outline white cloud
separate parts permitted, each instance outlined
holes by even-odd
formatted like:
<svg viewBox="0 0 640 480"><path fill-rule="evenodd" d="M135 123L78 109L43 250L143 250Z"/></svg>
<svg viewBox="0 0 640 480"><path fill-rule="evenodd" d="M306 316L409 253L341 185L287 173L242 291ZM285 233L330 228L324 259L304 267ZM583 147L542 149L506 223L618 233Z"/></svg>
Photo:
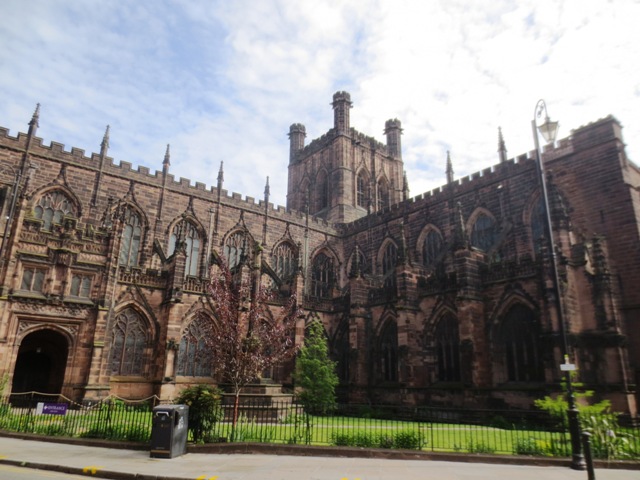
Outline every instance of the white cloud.
<svg viewBox="0 0 640 480"><path fill-rule="evenodd" d="M159 170L167 143L172 143L172 172L214 185L220 160L225 162L225 188L261 199L266 177L270 177L272 201L285 203L289 124L300 122L306 124L309 142L332 126L331 97L336 90L350 90L354 104L352 126L383 141L384 121L397 116L404 124L404 157L414 195L443 183L446 153L450 149L457 177L488 167L497 162L497 126L502 126L510 157L532 149L530 122L537 99L546 98L550 115L561 122L561 134L611 113L623 122L630 159L640 161L639 77L635 60L640 56L640 35L634 21L640 17L640 4L630 1L527 0L490 2L385 0L367 1L154 1L122 2L67 0L63 2L7 0L3 6L6 17L16 20L0 24L0 90L0 125L24 131L36 102L43 102L39 136L91 151L98 149L106 123L112 126L110 156Z"/></svg>

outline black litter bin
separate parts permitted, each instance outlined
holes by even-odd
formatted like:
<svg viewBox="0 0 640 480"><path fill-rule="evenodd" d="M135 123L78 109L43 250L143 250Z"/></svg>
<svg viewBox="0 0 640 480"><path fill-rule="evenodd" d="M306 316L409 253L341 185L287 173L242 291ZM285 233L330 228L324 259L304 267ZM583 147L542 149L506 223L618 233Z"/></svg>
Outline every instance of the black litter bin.
<svg viewBox="0 0 640 480"><path fill-rule="evenodd" d="M150 457L159 458L171 458L185 454L186 450L188 426L188 405L160 405L153 408Z"/></svg>

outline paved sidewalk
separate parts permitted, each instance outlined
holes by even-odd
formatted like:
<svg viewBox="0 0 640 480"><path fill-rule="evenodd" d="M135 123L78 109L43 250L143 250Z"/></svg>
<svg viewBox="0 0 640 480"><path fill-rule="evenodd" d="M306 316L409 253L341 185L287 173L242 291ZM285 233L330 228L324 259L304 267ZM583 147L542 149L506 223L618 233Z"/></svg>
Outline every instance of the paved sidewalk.
<svg viewBox="0 0 640 480"><path fill-rule="evenodd" d="M105 478L150 480L157 479L266 480L421 480L427 479L448 480L482 479L553 480L587 480L587 471L573 471L566 467L492 464L423 460L395 460L375 458L341 458L280 455L191 453L172 459L150 458L147 450L128 450L44 442L6 437L0 437L0 463L5 463ZM640 472L636 470L620 470L596 469L596 480L639 480Z"/></svg>

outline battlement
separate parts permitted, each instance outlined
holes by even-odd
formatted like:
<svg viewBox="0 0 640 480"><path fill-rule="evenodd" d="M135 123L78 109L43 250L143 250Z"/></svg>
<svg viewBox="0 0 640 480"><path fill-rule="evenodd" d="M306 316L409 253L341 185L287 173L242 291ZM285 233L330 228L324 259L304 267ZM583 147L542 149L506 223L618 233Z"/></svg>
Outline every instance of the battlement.
<svg viewBox="0 0 640 480"><path fill-rule="evenodd" d="M296 152L296 158L299 159L310 156L322 150L327 147L339 136L337 131L333 128L321 136L313 140L307 145ZM352 141L362 145L379 151L384 154L388 154L388 146L372 137L358 131L354 128L350 128L349 135Z"/></svg>

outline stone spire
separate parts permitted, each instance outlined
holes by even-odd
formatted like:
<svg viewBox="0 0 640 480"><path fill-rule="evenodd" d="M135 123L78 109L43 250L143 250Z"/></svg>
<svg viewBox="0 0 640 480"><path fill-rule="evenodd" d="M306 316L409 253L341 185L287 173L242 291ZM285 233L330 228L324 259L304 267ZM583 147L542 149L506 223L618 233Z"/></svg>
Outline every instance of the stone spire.
<svg viewBox="0 0 640 480"><path fill-rule="evenodd" d="M30 128L29 130L29 134L32 134L31 129L36 129L40 126L39 125L40 103L37 103L36 108L33 115L31 120L29 123Z"/></svg>
<svg viewBox="0 0 640 480"><path fill-rule="evenodd" d="M163 162L163 169L167 168L166 169L168 170L169 165L170 167L170 144L167 144L166 150Z"/></svg>
<svg viewBox="0 0 640 480"><path fill-rule="evenodd" d="M221 191L224 179L223 166L223 161L221 161L217 179L217 188L219 192Z"/></svg>
<svg viewBox="0 0 640 480"><path fill-rule="evenodd" d="M500 162L502 163L507 161L507 151L502 132L501 127L499 127L498 151L499 155Z"/></svg>
<svg viewBox="0 0 640 480"><path fill-rule="evenodd" d="M446 173L447 183L449 184L453 183L453 179L454 173L452 165L452 163L450 155L450 151L447 151L446 169Z"/></svg>
<svg viewBox="0 0 640 480"><path fill-rule="evenodd" d="M110 125L107 125L106 128L101 144L100 156L102 157L106 156L109 147L110 133Z"/></svg>

